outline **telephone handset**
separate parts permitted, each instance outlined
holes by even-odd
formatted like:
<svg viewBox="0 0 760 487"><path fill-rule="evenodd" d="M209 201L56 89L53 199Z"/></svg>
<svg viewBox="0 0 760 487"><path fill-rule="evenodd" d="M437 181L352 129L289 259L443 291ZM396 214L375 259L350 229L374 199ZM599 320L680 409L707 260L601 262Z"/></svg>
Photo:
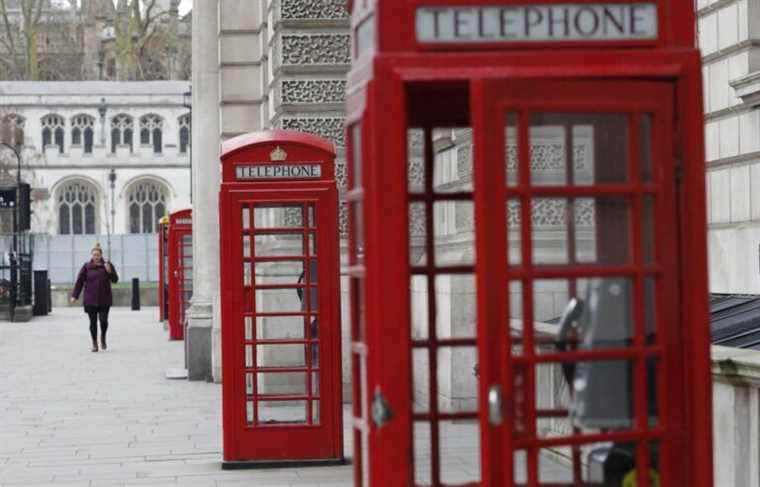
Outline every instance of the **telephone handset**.
<svg viewBox="0 0 760 487"><path fill-rule="evenodd" d="M598 278L590 280L585 299L574 298L570 300L561 318L555 346L561 353L573 347L579 350L626 348L631 346L634 326L631 305L631 280L620 278ZM630 360L605 360L601 361L562 362L563 374L571 390L570 415L576 427L594 430L617 430L631 428L633 424L633 366ZM624 487L636 476L635 443L615 443L610 446L596 449L590 452L588 460L589 478L602 483L606 487ZM645 298L644 313L647 344L654 340L654 311L650 303L654 302L654 284L648 281L644 287ZM647 365L648 397L650 418L655 418L657 414L656 377L654 360L649 360ZM659 485L659 448L655 444L650 451L650 464L653 486Z"/></svg>
<svg viewBox="0 0 760 487"><path fill-rule="evenodd" d="M584 310L584 301L577 298L572 298L568 303L561 318L557 338L555 341L555 347L559 352L563 352L567 351L571 343L577 339L578 328L577 324ZM562 362L562 369L564 377L568 384L572 386L575 370L575 365L570 362Z"/></svg>
<svg viewBox="0 0 760 487"><path fill-rule="evenodd" d="M309 264L309 275L310 285L309 304L310 310L318 310L318 294L316 286L318 282L317 267L317 263L315 260L311 260ZM298 298L302 305L302 310L305 311L304 292L304 288L298 287L296 291ZM305 278L305 271L302 271L298 279L298 284L300 285L304 284Z"/></svg>
<svg viewBox="0 0 760 487"><path fill-rule="evenodd" d="M589 281L586 299L573 298L568 304L560 322L556 344L558 351L565 351L574 343L578 350L616 349L629 347L632 341L632 323L630 281L622 278L597 278ZM631 427L632 417L632 365L626 360L605 360L563 363L563 375L572 389L571 414L577 427L590 429L618 429Z"/></svg>
<svg viewBox="0 0 760 487"><path fill-rule="evenodd" d="M316 287L318 282L317 267L317 262L313 259L309 261L309 275L310 287L305 288L309 290L309 303L308 305L309 311L315 311L319 309L318 302L318 292ZM310 328L311 338L316 339L319 337L318 320L316 316L311 320ZM296 290L301 306L301 311L307 311L307 305L305 301L304 291L304 287L298 287ZM319 362L319 346L315 343L311 345L312 357L312 364L316 366ZM301 272L297 284L302 285L305 281L305 270Z"/></svg>

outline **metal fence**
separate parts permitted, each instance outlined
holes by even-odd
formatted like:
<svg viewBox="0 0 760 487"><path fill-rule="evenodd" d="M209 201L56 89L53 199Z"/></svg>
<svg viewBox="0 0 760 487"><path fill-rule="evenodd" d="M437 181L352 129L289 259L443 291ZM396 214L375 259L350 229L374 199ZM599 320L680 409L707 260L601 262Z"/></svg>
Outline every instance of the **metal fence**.
<svg viewBox="0 0 760 487"><path fill-rule="evenodd" d="M14 255L11 251L13 247L13 235L0 235L0 308L4 312L15 299L15 307L32 305L33 291L32 255L34 242L34 237L26 232L18 235L17 243L18 254ZM15 281L16 287L12 286Z"/></svg>
<svg viewBox="0 0 760 487"><path fill-rule="evenodd" d="M17 306L32 305L32 270L33 236L25 233L18 236L18 253L15 259L10 251L13 249L13 235L0 235L0 308L7 306L9 302L15 298ZM17 282L14 290L12 282Z"/></svg>
<svg viewBox="0 0 760 487"><path fill-rule="evenodd" d="M122 282L127 282L134 278L139 278L141 282L153 282L158 280L158 243L156 234L139 234L111 235L110 257L107 243L108 239L107 235L56 235L38 234L33 236L33 270L47 270L52 284L72 284L83 264L90 259L90 252L96 242L100 242L104 252L104 257L114 263ZM0 251L7 252L10 248L10 240L0 238Z"/></svg>

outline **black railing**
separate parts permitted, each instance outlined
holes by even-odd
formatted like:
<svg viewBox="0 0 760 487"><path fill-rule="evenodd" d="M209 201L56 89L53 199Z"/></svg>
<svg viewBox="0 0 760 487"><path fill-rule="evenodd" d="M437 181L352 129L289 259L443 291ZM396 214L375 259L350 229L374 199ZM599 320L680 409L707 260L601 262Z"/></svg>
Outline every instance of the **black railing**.
<svg viewBox="0 0 760 487"><path fill-rule="evenodd" d="M14 254L11 244L11 237L6 235L0 236L0 246L4 251L0 264L0 310L7 310L10 320L14 319L16 309L20 307L31 306L33 299L33 235L26 233L17 236L18 253Z"/></svg>
<svg viewBox="0 0 760 487"><path fill-rule="evenodd" d="M18 290L16 304L17 307L22 306L32 306L33 290L33 271L32 267L33 257L31 253L19 253L18 257L19 273Z"/></svg>

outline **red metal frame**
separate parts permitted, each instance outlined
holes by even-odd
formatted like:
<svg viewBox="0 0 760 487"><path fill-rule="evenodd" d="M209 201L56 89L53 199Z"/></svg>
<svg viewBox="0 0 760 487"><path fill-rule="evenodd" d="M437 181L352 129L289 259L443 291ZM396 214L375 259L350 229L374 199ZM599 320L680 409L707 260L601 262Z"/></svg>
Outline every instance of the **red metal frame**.
<svg viewBox="0 0 760 487"><path fill-rule="evenodd" d="M168 240L169 216L164 216L159 223L158 242L158 277L157 300L159 307L159 322L163 322L168 320L168 311L169 307L168 298L168 269Z"/></svg>
<svg viewBox="0 0 760 487"><path fill-rule="evenodd" d="M170 340L183 340L186 312L190 305L190 295L192 291L192 280L186 276L187 271L192 271L192 209L187 209L171 213L168 232L168 243L169 323Z"/></svg>
<svg viewBox="0 0 760 487"><path fill-rule="evenodd" d="M481 429L481 480L466 485L514 486L513 451L527 450L528 486L580 485L580 470L574 469L575 484L548 483L537 478L537 451L544 447L566 445L579 459L578 445L602 441L661 440L660 469L664 485L712 486L711 398L707 293L701 59L694 46L694 6L686 2L657 2L660 14L660 37L655 43L554 43L447 46L418 45L414 35L414 10L417 5L463 5L455 0L352 1L352 28L375 22L373 44L361 50L353 45L354 63L347 89L347 147L349 186L349 260L354 398L355 485L360 486L414 486L414 422L424 420L479 418ZM504 112L519 112L518 149L520 167L528 167L528 114L534 111L622 112L629 119L629 140L635 140L641 113L654 114L652 134L657 173L653 182L642 181L637 173L638 150L631 144L628 182L590 186L532 186L524 169L516 187L504 185ZM509 309L506 282L523 282L523 309L532 309L532 284L535 279L575 279L593 276L631 276L634 303L643 303L643 279L651 275L656 281L657 343L645 343L642 305L634 306L635 338L630 347L535 355L530 313L520 341L505 332ZM628 202L630 215L641 215L643 194L656 198L656 261L645 265L637 238L643 231L639 223L631 223L629 236L630 260L618 266L585 265L571 261L565 266L506 266L505 200L521 199L522 222L531 221L530 199L617 196ZM416 201L428 206L427 235L433 235L430 206L435 200L474 200L477 245L478 339L436 339L432 327L426 340L411 340L409 282L411 274L470 273L469 267L435 267L429 252L426 266L409 266L409 202ZM533 396L535 364L571 361L596 361L616 358L634 361L635 421L633 429L593 434L577 430L559 439L535 436L535 419L568 415L567 411L537 409ZM432 408L424 415L412 412L412 348L465 347L478 343L480 375L479 411L445 414ZM474 192L436 195L430 186L421 194L407 194L407 128L473 127ZM524 402L508 402L503 426L490 427L486 420L488 385L501 384L506 392L515 390L517 373L527 391ZM660 358L658 389L659 423L648 425L644 367L651 356ZM636 451L636 484L648 486L649 443L641 442ZM378 423L370 417L370 404L381 397L393 412L391 421ZM531 262L530 222L522 228L522 262ZM601 230L596 244L609 246L613 233ZM444 485L436 473L436 454L432 454L433 486ZM510 346L519 344L531 352L511 355ZM432 167L433 154L427 145L425 157L428 172ZM524 4L570 3L551 0ZM437 370L431 357L430 376ZM485 0L478 5L505 3ZM427 315L434 316L433 302Z"/></svg>
<svg viewBox="0 0 760 487"><path fill-rule="evenodd" d="M315 465L343 463L341 354L340 345L340 293L337 212L337 188L334 175L335 148L328 141L309 134L277 130L250 134L225 142L222 153L223 180L220 197L222 292L223 429L223 467L233 468L293 464ZM316 178L287 179L237 180L235 167L242 166L298 164L298 162L321 165L321 176ZM304 379L303 391L269 392L262 380L285 374ZM281 326L292 326L299 321L303 322L303 336L269 337L263 335L268 319L290 319ZM263 293L278 292L280 303L299 293L302 309L268 308ZM292 237L291 243L302 250L287 250L278 242L274 252L263 253L265 239L274 236ZM287 406L296 419L267 420L262 415ZM266 211L257 215L257 210L290 212L296 220L266 221ZM259 266L282 265L278 279L269 280ZM303 361L279 355L303 346ZM287 265L303 271L297 279ZM269 360L264 349L269 346Z"/></svg>
<svg viewBox="0 0 760 487"><path fill-rule="evenodd" d="M668 140L671 131L664 128L671 126L672 86L665 84L627 82L609 83L603 95L595 83L537 82L533 80L518 82L485 81L484 105L489 109L480 126L494 125L503 114L513 110L520 115L519 148L521 169L529 167L528 148L528 117L531 112L605 112L630 113L628 129L630 140L637 141L639 118L642 112L654 114L657 125L654 137L659 138L654 158L660 179L646 185L640 178L638 144L629 144L629 184L615 188L598 185L586 188L568 185L550 188L531 187L529 170L521 170L518 187L484 193L477 218L487 220L502 217L494 202L513 197L521 200L522 220L522 267L507 268L504 253L499 254L499 236L485 228L479 236L489 243L482 260L481 288L515 279L522 280L524 319L525 325L520 343L525 351L523 356L497 355L498 363L507 363L507 377L503 378L506 391L514 389L510 369L527 370L526 389L531 390L535 383L535 365L541 363L628 358L636 361L634 393L637 427L630 432L593 435L576 434L570 437L549 439L522 439L508 429L503 441L505 449L526 448L528 453L529 485L537 482L538 449L555 445L576 445L625 437L627 441L648 440L640 444L638 455L639 485L648 485L649 441L660 440L665 448L664 463L669 467L661 470L664 485L684 485L687 467L682 456L667 458L683 429L679 413L685 408L683 395L671 394L668 401L661 401L659 428L648 428L645 359L657 358L665 364L659 371L666 380L669 375L669 351L679 348L685 337L662 324L678 322L677 309L658 306L658 344L645 346L643 288L646 277L657 279L657 295L665 302L674 302L670 291L676 287L675 252L677 237L667 232L676 226L674 198L675 188L672 142ZM634 303L636 330L633 348L535 355L534 351L533 310L533 281L548 272L553 277L573 278L603 273L616 276L627 276L635 280ZM543 271L526 263L531 261L531 196L618 196L628 198L632 218L628 246L632 252L632 266L606 266L591 270L577 264ZM640 219L644 194L657 199L657 234L664 237L658 242L656 264L646 266L642 259ZM503 160L504 137L482 138L484 163L479 171L482 183L498 176L499 159ZM507 308L494 316L510 316L505 287L494 286L502 291L501 301L481 294L480 307L487 307L481 314L490 316L488 307L505 303ZM537 409L528 392L523 414L525 422L535 428L537 417L547 416ZM505 481L514 477L508 464L504 470L496 475ZM491 333L506 325L498 320L489 321L487 325L498 325ZM665 381L659 380L659 397L663 399ZM500 349L505 352L517 343L513 340ZM612 225L600 216L599 225ZM529 430L527 435L535 437L535 430ZM487 345L480 353L489 353Z"/></svg>

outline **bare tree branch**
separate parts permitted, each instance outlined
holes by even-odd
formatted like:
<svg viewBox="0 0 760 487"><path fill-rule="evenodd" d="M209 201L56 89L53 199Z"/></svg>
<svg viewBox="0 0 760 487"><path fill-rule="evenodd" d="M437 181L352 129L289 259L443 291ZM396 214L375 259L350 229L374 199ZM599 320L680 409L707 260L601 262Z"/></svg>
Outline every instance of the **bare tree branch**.
<svg viewBox="0 0 760 487"><path fill-rule="evenodd" d="M11 24L9 18L6 4L6 0L0 0L0 7L2 11L3 20L6 33L6 37L10 46L11 54L15 59L17 54L13 35L11 31Z"/></svg>
<svg viewBox="0 0 760 487"><path fill-rule="evenodd" d="M176 28L170 11L163 11L158 0L126 0L126 10L120 10L104 26L114 28L116 36L115 42L94 40L92 31L87 30L104 24L89 23L88 12L80 0L33 0L17 0L17 10L8 10L9 0L0 0L0 61L0 76L12 79L79 79L93 76L92 56L97 54L97 49L103 49L106 57L103 62L115 62L119 79L165 79L174 74L171 64L183 49L176 49ZM85 62L84 55L90 56Z"/></svg>
<svg viewBox="0 0 760 487"><path fill-rule="evenodd" d="M45 0L38 0L37 4L36 5L36 10L34 16L34 21L33 21L35 28L38 27L45 2Z"/></svg>

